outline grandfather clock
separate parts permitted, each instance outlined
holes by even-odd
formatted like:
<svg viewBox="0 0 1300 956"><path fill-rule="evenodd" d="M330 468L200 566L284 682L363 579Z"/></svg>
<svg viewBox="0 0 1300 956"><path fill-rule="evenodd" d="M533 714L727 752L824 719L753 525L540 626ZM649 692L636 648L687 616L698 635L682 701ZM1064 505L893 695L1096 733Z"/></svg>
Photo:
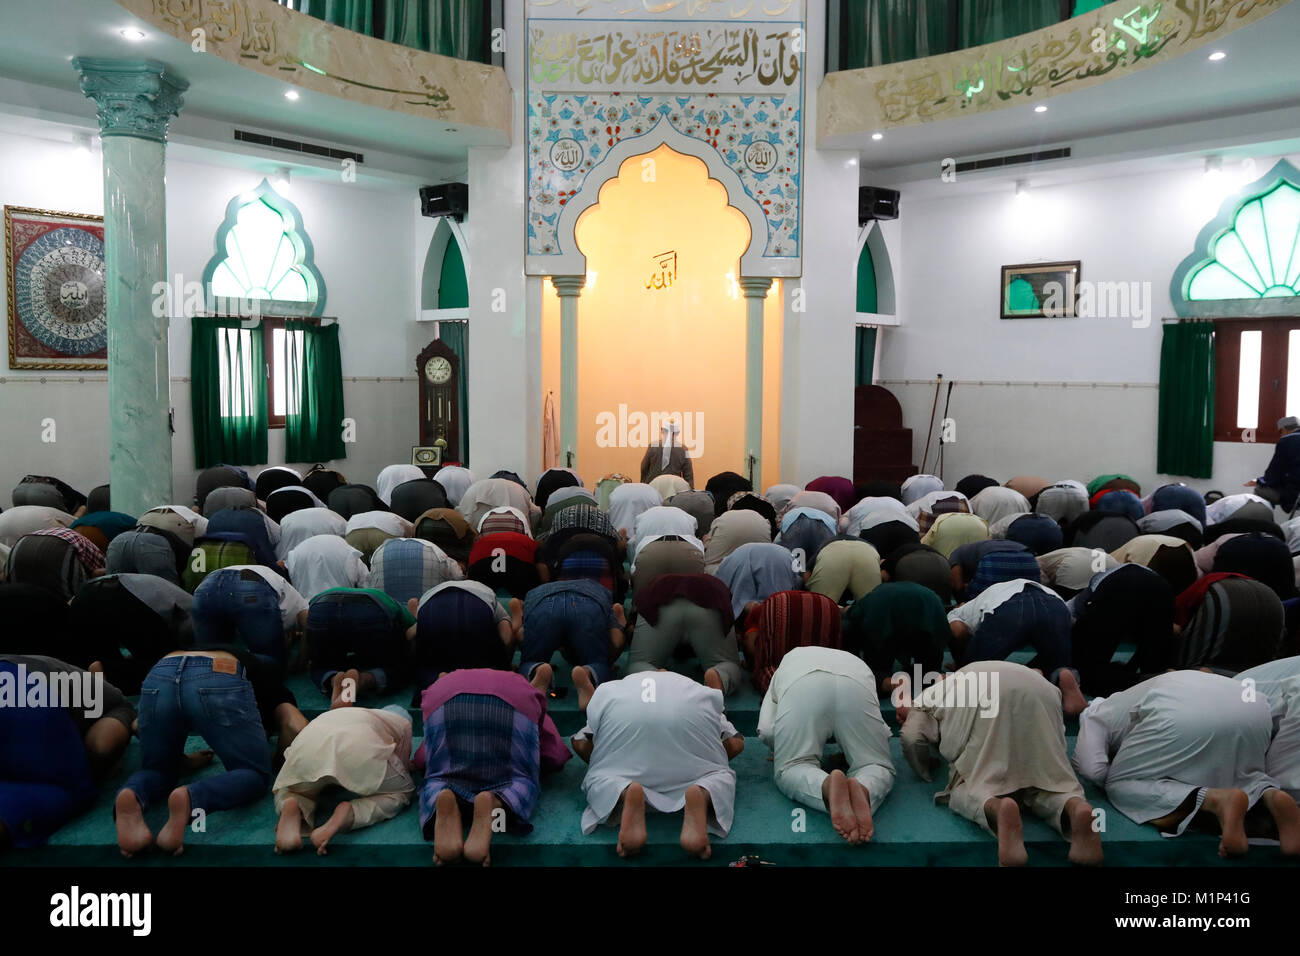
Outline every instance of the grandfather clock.
<svg viewBox="0 0 1300 956"><path fill-rule="evenodd" d="M461 372L458 357L441 339L435 339L417 356L416 365L419 382L420 418L419 445L432 446L439 437L447 442L443 454L443 461L459 461L459 388Z"/></svg>

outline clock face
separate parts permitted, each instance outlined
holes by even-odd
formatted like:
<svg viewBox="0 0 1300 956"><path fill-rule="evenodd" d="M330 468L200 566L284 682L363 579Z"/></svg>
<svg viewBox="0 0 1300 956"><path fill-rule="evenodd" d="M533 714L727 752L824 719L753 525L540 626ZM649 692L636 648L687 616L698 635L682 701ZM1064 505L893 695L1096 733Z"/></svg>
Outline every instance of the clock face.
<svg viewBox="0 0 1300 956"><path fill-rule="evenodd" d="M451 365L448 359L442 356L435 356L427 361L424 367L424 373L428 381L435 385L442 385L449 381L452 373Z"/></svg>

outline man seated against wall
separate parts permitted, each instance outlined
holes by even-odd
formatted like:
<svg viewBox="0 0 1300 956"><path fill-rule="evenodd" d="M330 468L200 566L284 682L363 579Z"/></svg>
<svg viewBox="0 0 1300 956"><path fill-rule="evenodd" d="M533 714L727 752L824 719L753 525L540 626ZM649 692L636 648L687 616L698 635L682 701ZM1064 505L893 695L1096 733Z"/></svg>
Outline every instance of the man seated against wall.
<svg viewBox="0 0 1300 956"><path fill-rule="evenodd" d="M1295 506L1297 497L1300 493L1300 418L1288 415L1278 420L1279 437L1272 457L1263 476L1246 482L1245 487L1253 487L1256 494L1289 513Z"/></svg>

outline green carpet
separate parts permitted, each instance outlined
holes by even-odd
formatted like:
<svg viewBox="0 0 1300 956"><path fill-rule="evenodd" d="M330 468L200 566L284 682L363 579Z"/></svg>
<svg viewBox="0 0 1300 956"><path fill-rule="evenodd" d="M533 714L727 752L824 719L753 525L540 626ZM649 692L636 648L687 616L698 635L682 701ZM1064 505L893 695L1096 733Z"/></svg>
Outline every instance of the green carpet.
<svg viewBox="0 0 1300 956"><path fill-rule="evenodd" d="M827 814L796 805L776 790L766 747L755 736L760 698L748 684L727 700L728 716L746 736L746 750L732 763L738 774L735 824L727 839L714 839L711 865L724 865L750 853L781 865L871 866L995 866L995 840L975 825L932 803L934 793L943 788L943 777L930 784L919 780L902 759L897 737L891 742L897 774L894 788L876 816L876 837L869 846L849 847L833 832ZM116 847L111 810L113 795L129 773L139 767L139 741L133 739L119 774L105 787L93 809L58 832L45 849L7 853L4 863L10 866L306 866L431 865L432 849L419 832L417 807L413 804L393 820L336 838L327 857L318 857L309 848L298 854L277 857L272 851L274 812L269 794L252 806L208 817L204 833L187 833L185 854L177 860L154 852L132 861L123 861ZM649 815L649 845L636 861L621 861L615 853L616 831L606 826L585 837L579 824L585 802L580 786L586 765L574 757L561 773L545 779L532 834L526 837L497 836L493 844L493 865L602 865L635 866L677 865L688 862L678 843L681 816ZM1215 837L1195 833L1171 840L1128 820L1089 787L1088 800L1105 812L1104 844L1108 866L1244 865L1218 860ZM1047 824L1026 815L1025 835L1032 865L1067 865L1067 844ZM584 723L572 689L549 703L560 733L570 735ZM322 713L329 703L304 675L290 682L307 717ZM1252 847L1246 866L1279 865L1285 862L1274 845ZM410 704L410 690L365 705ZM556 657L557 687L569 687L568 670ZM165 807L156 807L147 816L155 832L165 817ZM699 677L699 667L693 660L676 665L685 673ZM188 749L202 749L203 741L192 737ZM892 707L885 700L882 707L893 725ZM411 710L419 736L418 711ZM1066 726L1072 748L1074 727ZM213 766L200 775L220 772Z"/></svg>

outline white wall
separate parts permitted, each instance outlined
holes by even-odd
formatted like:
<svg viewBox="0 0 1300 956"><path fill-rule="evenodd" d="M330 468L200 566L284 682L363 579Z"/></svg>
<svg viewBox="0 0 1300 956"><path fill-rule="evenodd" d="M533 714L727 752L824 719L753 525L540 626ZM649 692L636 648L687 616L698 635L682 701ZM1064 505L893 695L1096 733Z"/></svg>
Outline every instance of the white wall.
<svg viewBox="0 0 1300 956"><path fill-rule="evenodd" d="M415 314L413 254L419 197L412 191L379 190L348 183L295 178L287 194L299 209L327 289L326 314L340 318L345 413L356 420L356 443L348 446L348 458L334 465L352 480L370 483L385 464L409 460L409 447L418 442L417 389L412 357L432 338L432 328L411 322ZM0 504L8 504L9 492L25 473L56 475L83 492L108 480L107 373L9 371L6 336L0 370ZM0 133L0 203L64 211L103 214L98 150L89 158L64 142ZM168 274L197 283L214 251L215 233L231 197L260 183L261 175L236 168L167 160ZM183 503L192 496L195 477L189 395L190 320L178 315L170 319L171 392L176 428L173 444L174 498ZM283 463L283 431L271 430L269 463ZM41 420L56 419L56 442L41 442Z"/></svg>
<svg viewBox="0 0 1300 956"><path fill-rule="evenodd" d="M1161 319L1174 317L1168 286L1175 267L1191 252L1197 232L1213 217L1227 191L1210 192L1199 168L1178 171L1098 179L1032 189L1028 199L1016 199L1011 185L993 192L952 184L950 193L934 198L909 197L904 186L900 220L903 256L896 262L901 326L880 331L880 382L901 400L905 425L914 429L914 464L921 466L937 373L955 381L950 414L956 425L956 443L945 449L944 477L951 482L973 472L1004 480L1018 473L1085 480L1110 471L1130 474L1146 488L1170 479L1155 474ZM1079 259L1084 282L1149 282L1149 326L1140 327L1145 317L1008 320L999 319L999 269L1004 264ZM1263 472L1273 446L1216 443L1211 480L1182 479L1201 489L1239 490L1242 482ZM940 399L927 470L933 470L946 387ZM1256 176L1268 171L1276 159L1257 159Z"/></svg>

